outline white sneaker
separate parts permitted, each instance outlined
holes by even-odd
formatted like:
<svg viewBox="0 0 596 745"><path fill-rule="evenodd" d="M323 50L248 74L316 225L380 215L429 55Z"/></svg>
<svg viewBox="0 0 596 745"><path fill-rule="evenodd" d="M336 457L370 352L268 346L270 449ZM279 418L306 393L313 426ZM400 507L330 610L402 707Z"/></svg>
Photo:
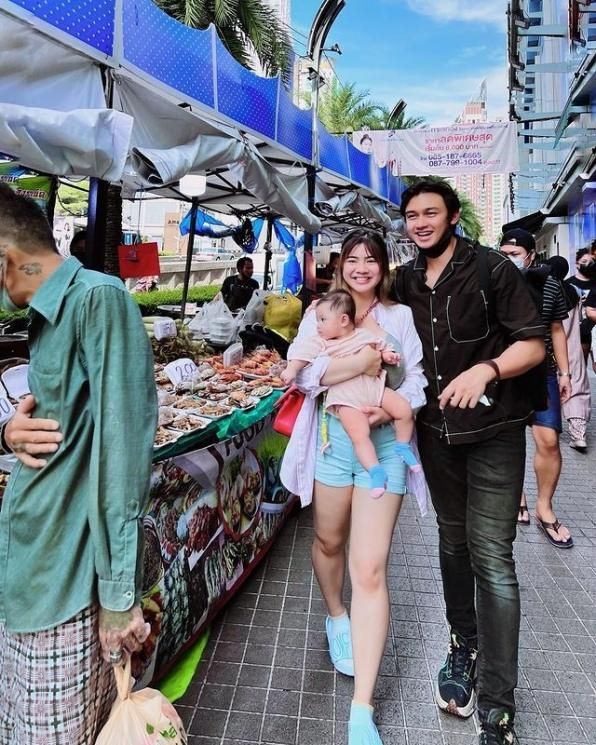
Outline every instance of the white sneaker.
<svg viewBox="0 0 596 745"><path fill-rule="evenodd" d="M570 441L570 447L580 451L586 451L587 449L587 441L584 439L576 439Z"/></svg>

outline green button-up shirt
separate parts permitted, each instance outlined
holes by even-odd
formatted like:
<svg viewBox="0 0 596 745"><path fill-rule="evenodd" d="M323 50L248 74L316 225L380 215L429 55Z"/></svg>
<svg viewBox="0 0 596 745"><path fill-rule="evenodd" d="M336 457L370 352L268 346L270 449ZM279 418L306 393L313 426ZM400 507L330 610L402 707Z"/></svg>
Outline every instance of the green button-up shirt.
<svg viewBox="0 0 596 745"><path fill-rule="evenodd" d="M70 619L85 607L97 602L107 610L122 611L129 609L140 596L142 537L141 519L148 494L157 410L151 348L138 308L119 279L83 269L79 261L70 257L45 281L31 300L29 385L37 403L34 416L58 420L64 439L57 452L49 457L47 465L39 470L18 464L11 475L0 514L0 617L10 632L30 632L50 628Z"/></svg>

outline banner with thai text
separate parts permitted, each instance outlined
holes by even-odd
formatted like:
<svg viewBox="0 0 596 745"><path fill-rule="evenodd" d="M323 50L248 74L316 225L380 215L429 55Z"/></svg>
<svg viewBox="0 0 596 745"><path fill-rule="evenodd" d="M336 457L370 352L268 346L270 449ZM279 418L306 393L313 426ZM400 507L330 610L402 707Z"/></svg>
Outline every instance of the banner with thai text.
<svg viewBox="0 0 596 745"><path fill-rule="evenodd" d="M435 128L357 132L353 133L353 144L360 149L372 152L378 165L389 165L394 175L403 176L421 176L432 175L446 177L459 174L515 173L519 168L519 157L517 145L517 131L515 122L459 125Z"/></svg>

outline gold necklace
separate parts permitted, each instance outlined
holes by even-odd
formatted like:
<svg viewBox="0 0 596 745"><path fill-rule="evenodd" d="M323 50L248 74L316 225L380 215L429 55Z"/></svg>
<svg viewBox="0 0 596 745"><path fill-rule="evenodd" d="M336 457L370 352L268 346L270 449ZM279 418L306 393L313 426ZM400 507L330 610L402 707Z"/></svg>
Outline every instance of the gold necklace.
<svg viewBox="0 0 596 745"><path fill-rule="evenodd" d="M358 326L363 322L379 303L378 298L375 299L364 313L363 315L355 318L355 325Z"/></svg>

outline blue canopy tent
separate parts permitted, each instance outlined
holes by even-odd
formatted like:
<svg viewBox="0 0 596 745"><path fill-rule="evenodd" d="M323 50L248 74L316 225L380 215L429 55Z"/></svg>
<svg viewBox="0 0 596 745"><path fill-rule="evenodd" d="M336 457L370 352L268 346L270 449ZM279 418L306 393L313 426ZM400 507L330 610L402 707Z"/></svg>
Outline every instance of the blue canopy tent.
<svg viewBox="0 0 596 745"><path fill-rule="evenodd" d="M201 32L173 21L150 0L77 0L65 3L61 0L0 0L0 53L10 54L11 65L0 65L0 148L30 168L58 175L88 175L123 184L129 197L137 190L180 198L179 179L190 172L207 175L206 191L195 199L199 208L246 217L286 217L313 235L325 224L340 223L390 229L404 185L352 145L346 136L335 137L318 125L320 161L313 163L311 112L295 107L280 78L261 78L242 67L228 54L213 26ZM330 203L332 208L313 215L308 206L306 168L317 167L316 203ZM68 131L68 148L63 132Z"/></svg>

